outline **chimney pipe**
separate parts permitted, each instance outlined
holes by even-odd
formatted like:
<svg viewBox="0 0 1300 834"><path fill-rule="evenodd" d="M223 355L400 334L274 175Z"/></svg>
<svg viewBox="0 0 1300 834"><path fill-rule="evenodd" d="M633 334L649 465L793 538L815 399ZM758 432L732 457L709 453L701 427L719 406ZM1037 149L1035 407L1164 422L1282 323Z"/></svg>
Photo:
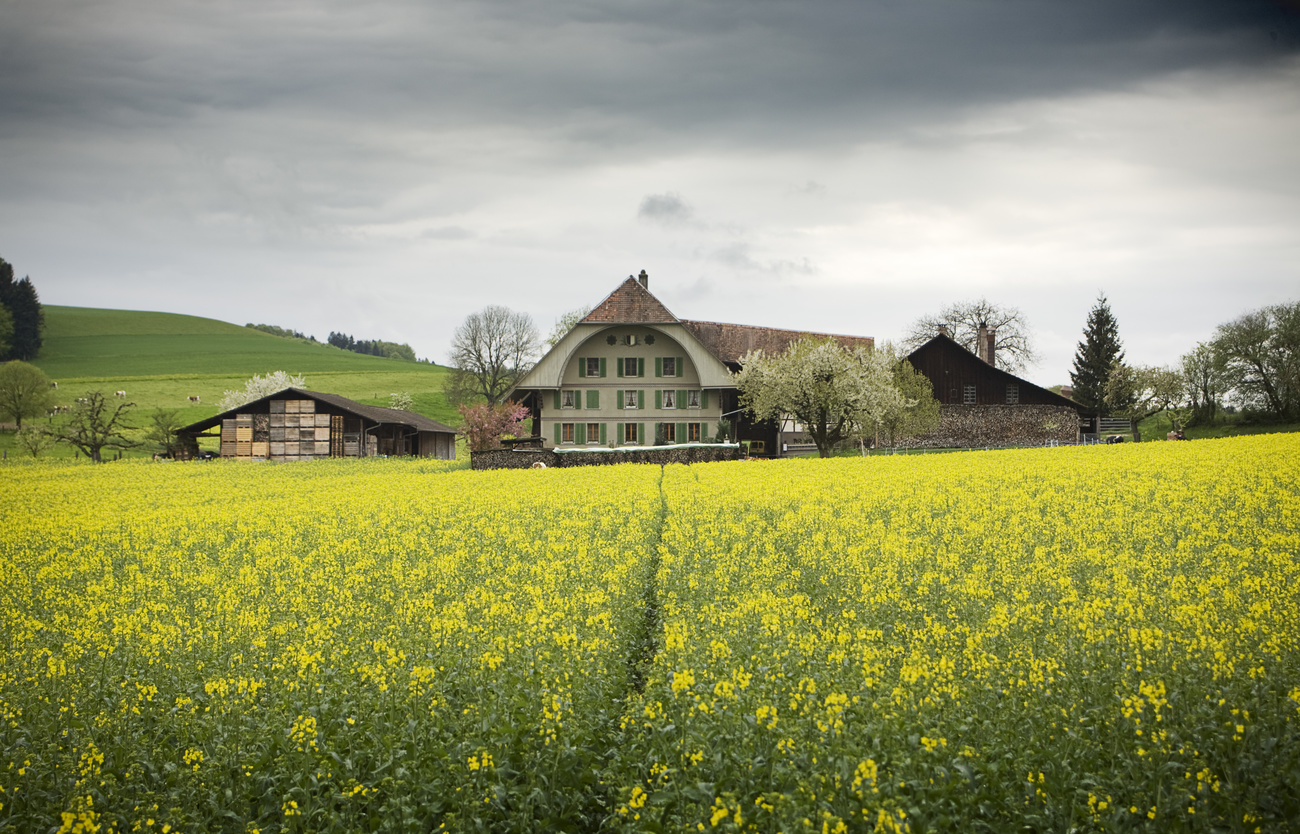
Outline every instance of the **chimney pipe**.
<svg viewBox="0 0 1300 834"><path fill-rule="evenodd" d="M975 352L978 358L987 362L988 360L986 353L988 330L986 322L982 321L978 325L975 347Z"/></svg>
<svg viewBox="0 0 1300 834"><path fill-rule="evenodd" d="M643 269L638 276L638 280L642 287L648 290L648 276L647 272Z"/></svg>
<svg viewBox="0 0 1300 834"><path fill-rule="evenodd" d="M990 329L987 334L986 353L986 360L989 365L996 367L995 352L995 339L996 329Z"/></svg>

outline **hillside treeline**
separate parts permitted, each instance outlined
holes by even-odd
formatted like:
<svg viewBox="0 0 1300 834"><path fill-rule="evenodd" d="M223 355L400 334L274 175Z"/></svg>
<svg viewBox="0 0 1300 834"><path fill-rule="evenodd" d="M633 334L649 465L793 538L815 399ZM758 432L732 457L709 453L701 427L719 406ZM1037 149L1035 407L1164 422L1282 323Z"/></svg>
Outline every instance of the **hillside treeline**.
<svg viewBox="0 0 1300 834"><path fill-rule="evenodd" d="M406 343L395 343L382 340L356 340L350 335L331 331L327 339L327 343L339 348L362 354L395 358L415 362L417 359L413 349Z"/></svg>
<svg viewBox="0 0 1300 834"><path fill-rule="evenodd" d="M11 264L0 257L0 361L15 360L30 360L36 358L41 348L44 323L44 313L34 286L28 276L18 281L14 281L14 270Z"/></svg>

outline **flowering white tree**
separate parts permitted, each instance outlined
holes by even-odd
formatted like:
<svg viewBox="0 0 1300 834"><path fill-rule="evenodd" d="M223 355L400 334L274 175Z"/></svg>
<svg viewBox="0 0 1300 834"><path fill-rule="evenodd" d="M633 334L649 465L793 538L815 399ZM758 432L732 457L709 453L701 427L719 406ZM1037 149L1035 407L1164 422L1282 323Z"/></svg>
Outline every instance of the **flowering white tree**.
<svg viewBox="0 0 1300 834"><path fill-rule="evenodd" d="M828 456L837 443L887 421L894 411L908 407L908 402L895 386L893 376L895 362L892 350L871 351L863 347L845 348L832 339L804 338L794 343L782 354L770 356L760 350L748 353L741 360L742 370L735 376L742 402L758 420L780 420L788 415L804 425L822 457Z"/></svg>
<svg viewBox="0 0 1300 834"><path fill-rule="evenodd" d="M263 377L255 375L247 382L243 390L226 390L219 405L220 411L228 411L253 401L290 387L303 388L306 384L304 376L300 374L292 376L283 371L274 371Z"/></svg>

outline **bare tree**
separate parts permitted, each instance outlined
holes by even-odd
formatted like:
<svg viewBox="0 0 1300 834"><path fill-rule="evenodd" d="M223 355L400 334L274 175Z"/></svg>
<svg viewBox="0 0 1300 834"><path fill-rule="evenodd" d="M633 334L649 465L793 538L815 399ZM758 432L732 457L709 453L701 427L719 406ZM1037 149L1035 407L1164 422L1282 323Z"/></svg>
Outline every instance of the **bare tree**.
<svg viewBox="0 0 1300 834"><path fill-rule="evenodd" d="M102 462L102 450L106 448L129 449L141 445L125 437L122 432L136 428L125 423L127 411L135 405L129 402L119 402L112 408L102 392L94 391L79 399L73 407L68 421L61 427L51 430L50 434L58 441L68 443L81 451L96 463Z"/></svg>
<svg viewBox="0 0 1300 834"><path fill-rule="evenodd" d="M977 300L952 303L936 314L919 317L909 328L903 341L904 349L910 352L937 335L941 327L946 329L949 336L972 352L981 354L976 345L979 329L983 325L995 332L995 359L999 366L1014 373L1022 371L1036 360L1027 320L1020 309L993 304L983 297Z"/></svg>
<svg viewBox="0 0 1300 834"><path fill-rule="evenodd" d="M449 400L462 403L480 396L491 405L496 405L521 377L529 371L536 360L539 349L539 334L528 313L517 313L503 306L491 305L479 312L469 315L453 334L451 356L452 369L445 384Z"/></svg>

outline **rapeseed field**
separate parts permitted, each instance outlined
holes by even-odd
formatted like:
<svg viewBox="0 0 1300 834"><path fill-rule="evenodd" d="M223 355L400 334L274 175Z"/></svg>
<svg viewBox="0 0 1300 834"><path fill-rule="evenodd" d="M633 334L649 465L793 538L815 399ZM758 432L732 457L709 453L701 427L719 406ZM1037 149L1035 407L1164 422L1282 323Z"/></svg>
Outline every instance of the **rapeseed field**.
<svg viewBox="0 0 1300 834"><path fill-rule="evenodd" d="M482 472L422 461L349 461L294 464L28 464L0 467L0 632L0 831L1164 831L1286 831L1300 825L1300 440L1286 434L1232 440L889 458Z"/></svg>

